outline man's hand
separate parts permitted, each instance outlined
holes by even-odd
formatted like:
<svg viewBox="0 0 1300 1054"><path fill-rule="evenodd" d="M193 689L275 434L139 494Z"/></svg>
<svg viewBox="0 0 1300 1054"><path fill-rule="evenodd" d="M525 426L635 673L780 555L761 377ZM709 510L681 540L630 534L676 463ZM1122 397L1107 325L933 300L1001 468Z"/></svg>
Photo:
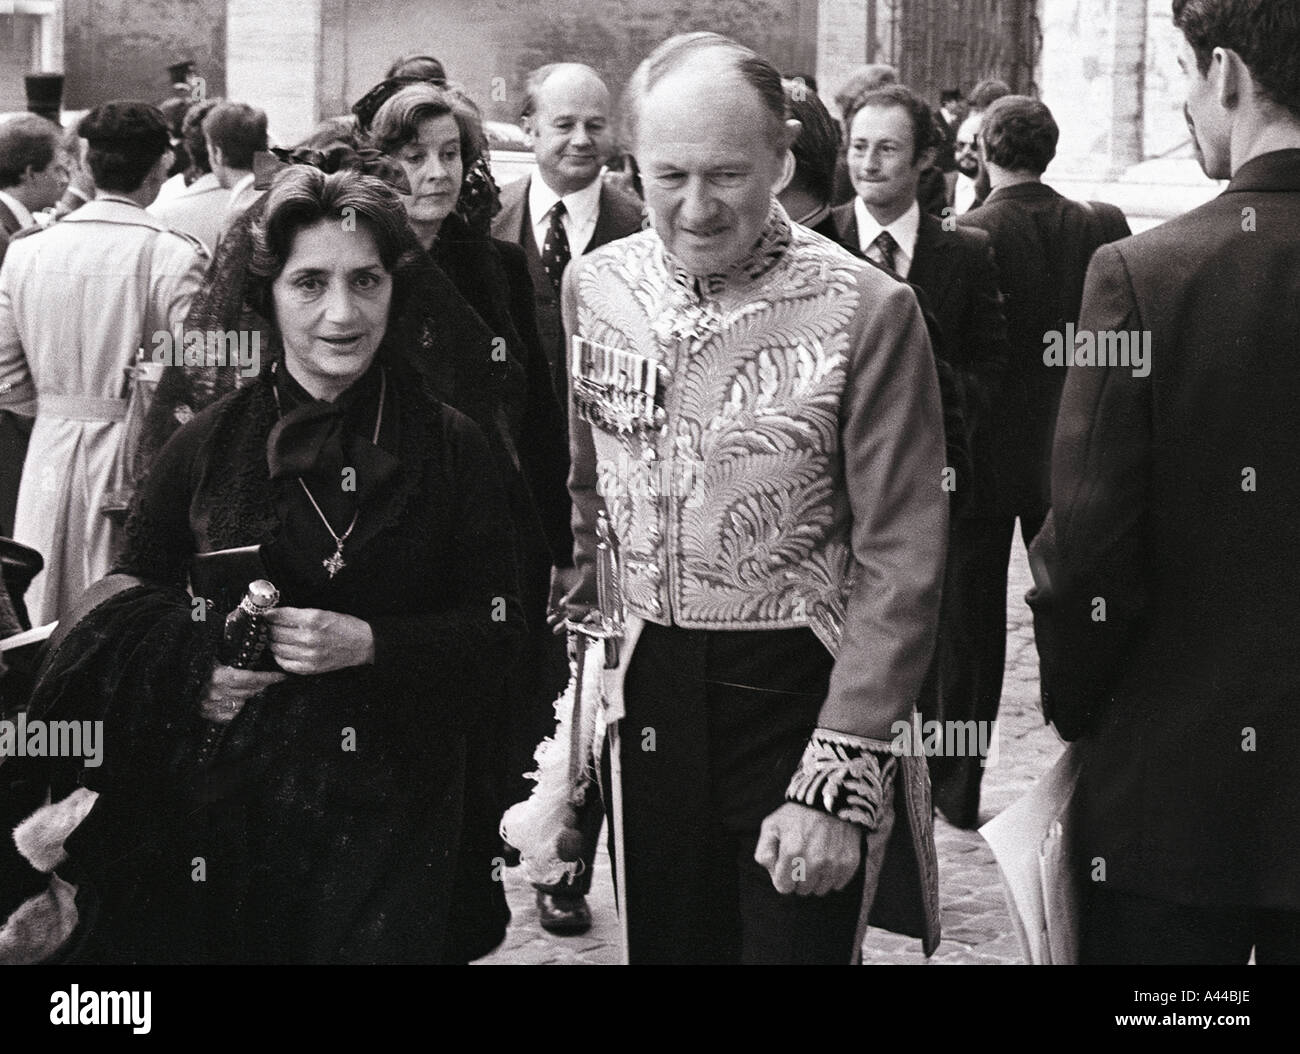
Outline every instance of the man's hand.
<svg viewBox="0 0 1300 1054"><path fill-rule="evenodd" d="M787 802L763 820L754 859L769 871L778 893L821 896L844 888L857 872L862 858L863 828L804 805Z"/></svg>
<svg viewBox="0 0 1300 1054"><path fill-rule="evenodd" d="M263 615L269 627L270 649L278 665L287 672L300 675L321 674L348 667L373 663L375 650L373 631L368 623L353 616L324 610L277 607Z"/></svg>
<svg viewBox="0 0 1300 1054"><path fill-rule="evenodd" d="M560 568L552 567L551 581L547 620L554 634L564 633L564 620L572 618L580 622L587 612L573 607L570 599L581 585L581 575L576 567Z"/></svg>

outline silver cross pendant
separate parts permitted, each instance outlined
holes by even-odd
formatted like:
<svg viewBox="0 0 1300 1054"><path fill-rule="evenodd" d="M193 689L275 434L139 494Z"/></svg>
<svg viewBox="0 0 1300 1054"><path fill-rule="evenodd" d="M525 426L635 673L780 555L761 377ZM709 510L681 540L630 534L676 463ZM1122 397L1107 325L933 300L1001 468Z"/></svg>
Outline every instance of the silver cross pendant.
<svg viewBox="0 0 1300 1054"><path fill-rule="evenodd" d="M331 580L342 569L346 566L340 547L335 553L321 562L327 571Z"/></svg>

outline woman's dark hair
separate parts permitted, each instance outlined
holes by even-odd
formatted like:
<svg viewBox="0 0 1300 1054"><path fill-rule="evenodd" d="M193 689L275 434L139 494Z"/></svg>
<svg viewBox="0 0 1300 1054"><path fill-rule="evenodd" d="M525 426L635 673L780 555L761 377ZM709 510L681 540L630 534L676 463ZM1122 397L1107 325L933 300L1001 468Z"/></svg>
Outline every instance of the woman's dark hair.
<svg viewBox="0 0 1300 1054"><path fill-rule="evenodd" d="M410 271L419 264L420 255L409 229L405 210L398 195L382 180L349 170L326 174L310 166L294 164L279 174L267 193L264 212L251 229L252 253L248 266L248 282L245 296L250 307L270 321L275 319L272 285L286 266L296 235L303 229L329 219L365 227L373 236L382 264L394 279L390 319L400 310L409 291Z"/></svg>
<svg viewBox="0 0 1300 1054"><path fill-rule="evenodd" d="M449 115L454 118L459 129L463 170L467 173L485 152L485 134L478 109L463 93L425 83L420 83L403 88L382 105L375 116L369 130L372 144L383 153L391 155L408 143L418 138L420 125L429 119Z"/></svg>
<svg viewBox="0 0 1300 1054"><path fill-rule="evenodd" d="M78 134L88 142L86 162L91 171L98 189L121 193L132 193L139 189L152 168L170 148L170 137L167 123L158 108L146 102L132 101L113 101L101 105L82 118L77 127Z"/></svg>
<svg viewBox="0 0 1300 1054"><path fill-rule="evenodd" d="M1214 48L1220 47L1237 52L1266 97L1287 110L1293 118L1300 118L1300 5L1293 0L1172 0L1173 23L1181 31L1196 55L1199 73L1204 77L1208 72Z"/></svg>
<svg viewBox="0 0 1300 1054"><path fill-rule="evenodd" d="M985 113L980 128L980 137L988 162L1010 171L1028 171L1041 175L1055 156L1059 135L1059 129L1048 106L1027 96L1011 95L996 100Z"/></svg>

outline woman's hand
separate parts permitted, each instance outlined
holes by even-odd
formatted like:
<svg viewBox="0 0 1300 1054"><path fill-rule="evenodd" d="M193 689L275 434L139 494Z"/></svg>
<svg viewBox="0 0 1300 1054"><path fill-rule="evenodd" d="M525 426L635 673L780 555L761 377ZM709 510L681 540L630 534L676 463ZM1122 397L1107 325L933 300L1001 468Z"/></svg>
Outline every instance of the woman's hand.
<svg viewBox="0 0 1300 1054"><path fill-rule="evenodd" d="M240 669L218 664L213 669L200 702L201 715L207 720L220 724L229 723L240 713L247 700L270 685L285 680L288 675L277 671L268 672Z"/></svg>
<svg viewBox="0 0 1300 1054"><path fill-rule="evenodd" d="M354 616L318 609L279 607L270 610L264 617L269 627L271 652L279 666L287 672L300 675L321 674L344 668L373 663L375 653L373 631L368 623Z"/></svg>

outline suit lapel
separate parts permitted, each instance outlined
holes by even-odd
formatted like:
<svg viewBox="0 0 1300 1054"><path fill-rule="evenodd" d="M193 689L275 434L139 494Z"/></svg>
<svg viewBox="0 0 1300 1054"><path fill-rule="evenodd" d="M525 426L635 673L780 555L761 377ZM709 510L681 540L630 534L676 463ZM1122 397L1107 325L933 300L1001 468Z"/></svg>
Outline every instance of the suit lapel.
<svg viewBox="0 0 1300 1054"><path fill-rule="evenodd" d="M597 219L591 237L583 251L584 254L613 240L618 236L613 227L614 217L612 216L613 206L609 199L609 191L602 183L598 205Z"/></svg>
<svg viewBox="0 0 1300 1054"><path fill-rule="evenodd" d="M951 251L939 220L923 213L918 233L916 248L907 280L923 288L937 311L945 299L956 273L956 261Z"/></svg>
<svg viewBox="0 0 1300 1054"><path fill-rule="evenodd" d="M510 185L502 191L502 210L494 225L494 236L521 244L525 244L524 234L526 230L527 204L531 175Z"/></svg>
<svg viewBox="0 0 1300 1054"><path fill-rule="evenodd" d="M840 242L854 251L859 251L859 236L854 205L851 201L846 204L832 209L832 216Z"/></svg>

